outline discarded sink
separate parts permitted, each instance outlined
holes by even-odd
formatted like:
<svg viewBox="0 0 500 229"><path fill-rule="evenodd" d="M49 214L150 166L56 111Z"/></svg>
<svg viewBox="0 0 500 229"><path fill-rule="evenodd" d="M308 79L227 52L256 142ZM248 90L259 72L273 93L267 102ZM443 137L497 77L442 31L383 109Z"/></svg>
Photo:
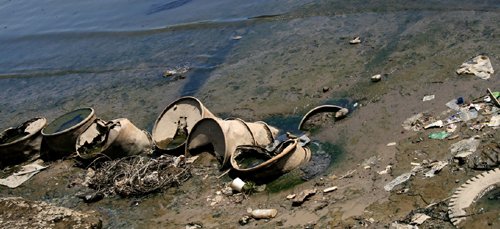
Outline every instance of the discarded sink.
<svg viewBox="0 0 500 229"><path fill-rule="evenodd" d="M243 177L261 181L275 178L292 170L307 162L311 159L311 151L306 147L300 146L298 139L293 139L282 142L273 152L270 152L261 147L255 146L241 146L237 147L236 151L232 154L230 159L231 165L237 175Z"/></svg>
<svg viewBox="0 0 500 229"><path fill-rule="evenodd" d="M186 154L194 155L201 149L211 148L208 150L213 151L215 156L222 165L223 168L228 165L229 159L239 145L248 145L265 146L273 143L274 139L277 135L279 131L275 128L270 126L263 122L246 122L240 119L225 120L209 118L205 118L196 123L188 137L186 145Z"/></svg>
<svg viewBox="0 0 500 229"><path fill-rule="evenodd" d="M61 157L66 156L75 151L75 144L78 137L83 132L93 123L96 118L94 109L90 108L81 108L65 114L57 118L46 126L41 132L43 136L42 151L43 155L51 159L55 159ZM44 149L46 146L47 150Z"/></svg>
<svg viewBox="0 0 500 229"><path fill-rule="evenodd" d="M178 99L167 106L157 119L152 131L152 138L155 145L159 150L166 151L170 153L180 153L184 149L186 140L194 125L200 120L204 118L217 118L196 98L187 96Z"/></svg>
<svg viewBox="0 0 500 229"><path fill-rule="evenodd" d="M92 159L104 155L112 159L144 153L150 152L152 148L152 140L147 132L139 129L126 118L121 118L107 122L98 119L86 130L80 135L76 142L76 150L79 157L83 159Z"/></svg>
<svg viewBox="0 0 500 229"><path fill-rule="evenodd" d="M0 133L0 168L5 167L3 166L17 164L28 160L32 157L40 152L42 138L41 131L45 126L47 122L45 118L33 118L16 127L9 128Z"/></svg>

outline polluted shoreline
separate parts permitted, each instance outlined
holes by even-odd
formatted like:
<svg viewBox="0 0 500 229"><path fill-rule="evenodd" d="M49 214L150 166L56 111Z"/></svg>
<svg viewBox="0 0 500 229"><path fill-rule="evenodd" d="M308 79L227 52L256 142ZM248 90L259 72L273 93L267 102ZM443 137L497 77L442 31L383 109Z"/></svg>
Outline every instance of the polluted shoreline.
<svg viewBox="0 0 500 229"><path fill-rule="evenodd" d="M27 39L0 45L17 54L0 60L5 69L25 71L34 77L0 77L0 112L2 132L0 147L13 146L24 156L15 159L3 157L0 163L0 194L1 227L150 228L339 228L346 227L391 228L499 228L498 156L499 152L498 105L499 27L498 6L493 3L421 2L390 6L377 1L364 4L314 1L305 5L296 4L273 10L272 16L229 23L209 22L209 29L202 24L133 35L82 37L74 36L48 40L35 35ZM87 118L91 125L84 131L71 137L70 147L53 148L66 140L42 141L41 129L67 113L71 115L43 133L54 137ZM195 1L179 1L140 20L178 14L197 6ZM190 108L200 103L211 113L194 117L178 103L187 94ZM175 105L180 112L174 121L167 118ZM269 166L280 169L274 177L267 174ZM335 105L349 110L337 114ZM247 3L243 9L249 9L259 3ZM301 126L301 120L309 113L310 117ZM239 18L238 12L226 18ZM139 9L148 13L149 6ZM15 151L9 148L6 155Z"/></svg>

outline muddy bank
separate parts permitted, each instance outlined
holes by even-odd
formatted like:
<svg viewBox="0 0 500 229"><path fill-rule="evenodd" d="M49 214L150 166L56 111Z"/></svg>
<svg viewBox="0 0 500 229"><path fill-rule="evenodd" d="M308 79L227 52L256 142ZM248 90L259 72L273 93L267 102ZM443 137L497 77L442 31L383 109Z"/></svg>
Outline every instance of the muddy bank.
<svg viewBox="0 0 500 229"><path fill-rule="evenodd" d="M424 160L449 160L449 148L452 143L480 134L484 143L499 142L498 130L487 128L481 131L471 130L466 126L460 128L461 135L456 140L435 140L427 138L430 131L416 132L403 130L401 123L416 113L427 112L436 117L448 109L444 104L458 96L470 101L484 95L487 86L498 92L497 72L488 81L472 76L456 75L455 71L463 61L485 52L490 58L494 68L498 68L500 48L497 43L499 15L497 11L441 10L422 10L418 8L407 11L373 11L334 15L322 13L282 20L269 20L245 28L242 38L224 53L224 61L213 60L217 66L203 75L209 77L203 85L183 92L195 93L213 113L226 117L239 117L250 121L263 120L285 124L279 128L292 130L309 109L332 100L350 98L359 106L343 120L325 123L311 134L311 139L332 145L328 152L340 150L342 154L333 154L332 166L308 180L303 180L301 172L293 172L267 185L264 191L248 195L226 195L218 193L231 179L222 175L217 160L208 156L200 159L192 172L193 176L183 184L161 192L133 198L109 197L94 203L85 203L76 195L90 190L77 184L87 175L87 170L74 166L73 160L57 161L17 189L0 188L1 197L19 196L81 211L93 210L99 213L104 227L147 228L153 227L174 228L184 227L189 223L202 225L206 228L237 228L241 217L247 214L247 208L273 208L278 210L277 217L269 220L252 220L244 228L286 228L359 226L384 227L397 220L404 221L414 211L430 212L425 209L429 204L445 202L462 183L481 172L456 165L449 165L433 178L412 177L409 182L391 192L384 191L384 186L394 178L412 169L411 162L420 163ZM169 81L161 76L162 67L140 63L131 70L46 77L42 79L30 78L1 79L2 98L22 98L1 101L2 126L8 127L34 116L44 116L51 120L61 114L82 106L93 106L99 116L108 119L128 117L141 128L151 129L155 119L165 106L178 97L189 80ZM498 208L485 208L485 212L471 217L464 225L485 222L484 227L498 227ZM312 188L321 190L336 185L338 190L328 193L318 192L297 208L285 196ZM437 214L422 227L453 227L446 215L447 208L439 204L430 211ZM190 40L197 49L217 49L218 45L201 46L201 40ZM210 39L229 39L234 30L228 29ZM202 51L195 59L210 59L215 51ZM349 40L358 34L364 41L357 45L348 45ZM382 73L382 81L371 83L370 76ZM434 94L435 100L423 102L422 97ZM389 166L393 166L390 174L378 174ZM158 53L157 58L166 57L168 51ZM200 36L202 32L185 35ZM386 145L396 141L395 147Z"/></svg>

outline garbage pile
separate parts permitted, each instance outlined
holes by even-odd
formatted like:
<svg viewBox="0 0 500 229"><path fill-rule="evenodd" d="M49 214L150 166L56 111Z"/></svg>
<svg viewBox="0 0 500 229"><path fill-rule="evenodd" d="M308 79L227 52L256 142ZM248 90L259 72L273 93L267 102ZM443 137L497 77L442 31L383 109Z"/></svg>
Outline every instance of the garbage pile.
<svg viewBox="0 0 500 229"><path fill-rule="evenodd" d="M472 213L467 211L469 206L489 191L500 185L500 146L498 129L500 128L500 105L499 100L500 92L493 92L488 88L485 95L479 98L468 101L461 97L449 101L446 105L450 110L443 113L441 118L434 117L427 113L419 113L409 118L402 123L403 128L407 130L420 131L428 130L428 138L441 141L445 140L454 141L449 148L449 157L447 161L436 161L430 162L425 160L421 163L412 163L412 170L397 177L384 186L385 191L391 191L397 186L406 182L413 176L420 174L428 178L435 176L444 167L451 165L458 170L473 169L486 171L470 179L456 189L450 199L447 210L439 209L440 216L443 220L450 221L456 226ZM417 226L431 216L432 212L429 207L419 212L414 212L407 217L404 222ZM483 58L477 61L482 63L488 59Z"/></svg>
<svg viewBox="0 0 500 229"><path fill-rule="evenodd" d="M71 157L77 158L80 165L91 167L95 173L88 178L87 185L105 195L117 194L124 197L142 195L160 190L181 183L190 177L190 167L183 161L188 157L192 157L203 152L211 153L219 162L221 170L229 168L231 176L240 177L252 182L263 183L272 180L305 164L311 159L311 151L307 146L310 140L306 135L299 136L288 134L278 140L279 130L261 121L249 122L236 118L222 119L214 115L196 98L187 96L178 99L167 106L157 119L151 134L136 127L130 120L123 118L107 121L98 117L93 108L81 108L62 115L47 125L44 118L32 119L15 128L10 128L0 134L0 157L6 160L10 157L18 157L17 164L41 157L45 161ZM326 112L334 112L336 120L342 118L350 111L341 107L330 105L325 105L315 108L306 114L299 125L299 129L308 129L303 126L316 114ZM16 179L14 183L9 180L2 182L13 188L20 185L28 179ZM39 172L38 170L30 174L28 178ZM39 166L45 168L42 162Z"/></svg>

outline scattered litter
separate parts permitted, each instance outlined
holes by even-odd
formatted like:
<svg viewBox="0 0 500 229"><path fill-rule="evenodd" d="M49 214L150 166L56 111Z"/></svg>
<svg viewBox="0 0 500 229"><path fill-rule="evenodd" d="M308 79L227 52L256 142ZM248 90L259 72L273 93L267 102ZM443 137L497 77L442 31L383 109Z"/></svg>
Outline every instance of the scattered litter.
<svg viewBox="0 0 500 229"><path fill-rule="evenodd" d="M457 125L452 123L453 124L449 124L446 128L446 130L448 133L452 133L455 132L456 128L457 130Z"/></svg>
<svg viewBox="0 0 500 229"><path fill-rule="evenodd" d="M500 101L497 99L500 98L500 92L492 92L488 87L487 91L490 98L497 107L500 107Z"/></svg>
<svg viewBox="0 0 500 229"><path fill-rule="evenodd" d="M450 150L452 155L456 158L464 158L470 155L476 151L480 143L480 139L475 139L475 137L470 137L472 138L462 140L451 145Z"/></svg>
<svg viewBox="0 0 500 229"><path fill-rule="evenodd" d="M387 165L385 169L386 170L384 170L377 172L377 173L381 175L386 174L387 174L392 170L392 166L391 165Z"/></svg>
<svg viewBox="0 0 500 229"><path fill-rule="evenodd" d="M316 194L317 190L315 189L307 189L305 190L304 190L295 196L292 200L292 206L299 206L309 197L315 194Z"/></svg>
<svg viewBox="0 0 500 229"><path fill-rule="evenodd" d="M337 186L333 186L328 188L327 188L323 190L323 193L326 193L334 191L338 189L338 187Z"/></svg>
<svg viewBox="0 0 500 229"><path fill-rule="evenodd" d="M241 219L240 217L239 224L243 226L244 225L248 224L251 219L252 219L251 217L247 215L248 216L243 216Z"/></svg>
<svg viewBox="0 0 500 229"><path fill-rule="evenodd" d="M422 101L429 101L434 99L435 97L435 95L427 95L423 97Z"/></svg>
<svg viewBox="0 0 500 229"><path fill-rule="evenodd" d="M190 223L186 225L185 228L186 229L196 229L203 228L202 224L198 223Z"/></svg>
<svg viewBox="0 0 500 229"><path fill-rule="evenodd" d="M290 200L294 198L295 198L296 194L289 194L289 196L288 194L286 198Z"/></svg>
<svg viewBox="0 0 500 229"><path fill-rule="evenodd" d="M450 135L447 131L442 131L438 132L430 133L428 137L431 139L436 139L440 140L444 139Z"/></svg>
<svg viewBox="0 0 500 229"><path fill-rule="evenodd" d="M402 174L394 179L390 182L384 186L384 188L386 191L390 191L396 186L400 184L405 182L410 179L410 177L414 174L411 172L406 173Z"/></svg>
<svg viewBox="0 0 500 229"><path fill-rule="evenodd" d="M351 170L349 171L345 174L340 177L339 176L339 181L340 179L349 178L353 176L353 175L356 171L357 170Z"/></svg>
<svg viewBox="0 0 500 229"><path fill-rule="evenodd" d="M28 180L36 174L47 167L45 166L40 165L42 161L39 160L27 165L22 166L20 171L13 174L4 179L0 179L0 185L2 185L6 186L10 188L15 188L19 186Z"/></svg>
<svg viewBox="0 0 500 229"><path fill-rule="evenodd" d="M425 214L421 213L417 213L412 217L411 222L413 224L419 225L421 224L428 219L431 218L431 217Z"/></svg>
<svg viewBox="0 0 500 229"><path fill-rule="evenodd" d="M257 209L251 211L251 216L256 219L266 219L273 218L277 215L278 211L275 209Z"/></svg>
<svg viewBox="0 0 500 229"><path fill-rule="evenodd" d="M338 119L344 118L348 113L350 111L346 108L341 108L340 110L335 113L335 118Z"/></svg>
<svg viewBox="0 0 500 229"><path fill-rule="evenodd" d="M440 128L444 126L444 124L442 120L438 120L438 121L431 123L425 126L424 125L424 129L427 129L436 127Z"/></svg>
<svg viewBox="0 0 500 229"><path fill-rule="evenodd" d="M391 142L386 145L387 146L396 146L397 143L395 142Z"/></svg>
<svg viewBox="0 0 500 229"><path fill-rule="evenodd" d="M457 74L472 74L482 79L489 79L490 77L494 72L494 70L488 57L484 55L479 55L463 63L457 71L456 70Z"/></svg>
<svg viewBox="0 0 500 229"><path fill-rule="evenodd" d="M490 120L487 124L489 127L496 127L500 126L500 115L496 115L492 116Z"/></svg>
<svg viewBox="0 0 500 229"><path fill-rule="evenodd" d="M413 162L409 163L413 166L421 166L421 164L419 163Z"/></svg>
<svg viewBox="0 0 500 229"><path fill-rule="evenodd" d="M141 156L133 156L111 161L106 161L96 170L95 175L89 180L89 187L105 194L118 194L125 197L130 196L138 196L161 190L170 186L179 184L189 179L190 175L189 168L182 164L177 167L173 166L175 157L171 156L163 155L155 159Z"/></svg>
<svg viewBox="0 0 500 229"><path fill-rule="evenodd" d="M377 75L373 75L371 78L372 83L373 82L377 82L381 81L381 74L375 74Z"/></svg>
<svg viewBox="0 0 500 229"><path fill-rule="evenodd" d="M245 184L246 183L239 178L237 178L235 179L231 182L230 187L235 191L240 192L242 191Z"/></svg>
<svg viewBox="0 0 500 229"><path fill-rule="evenodd" d="M361 43L361 41L360 37L354 37L353 39L348 42L351 44L357 44Z"/></svg>
<svg viewBox="0 0 500 229"><path fill-rule="evenodd" d="M372 167L368 165L367 165L362 168L366 169L370 169Z"/></svg>
<svg viewBox="0 0 500 229"><path fill-rule="evenodd" d="M411 225L407 224L403 224L395 222L393 222L390 227L390 229L418 229L418 226Z"/></svg>
<svg viewBox="0 0 500 229"><path fill-rule="evenodd" d="M459 102L458 99L453 99L451 100L445 104L447 107L453 110L459 111L458 110L460 109L460 107L458 103ZM462 98L462 102L463 104L463 100Z"/></svg>
<svg viewBox="0 0 500 229"><path fill-rule="evenodd" d="M434 177L434 175L440 171L447 165L448 165L448 162L444 161L439 161L431 163L432 168L423 175L426 177Z"/></svg>
<svg viewBox="0 0 500 229"><path fill-rule="evenodd" d="M406 130L420 131L423 128L424 124L434 120L429 114L425 113L418 113L407 119L402 123L403 128Z"/></svg>
<svg viewBox="0 0 500 229"><path fill-rule="evenodd" d="M477 118L478 114L477 110L476 109L464 108L460 108L459 111L459 116L460 120L466 122L472 119L473 119Z"/></svg>

